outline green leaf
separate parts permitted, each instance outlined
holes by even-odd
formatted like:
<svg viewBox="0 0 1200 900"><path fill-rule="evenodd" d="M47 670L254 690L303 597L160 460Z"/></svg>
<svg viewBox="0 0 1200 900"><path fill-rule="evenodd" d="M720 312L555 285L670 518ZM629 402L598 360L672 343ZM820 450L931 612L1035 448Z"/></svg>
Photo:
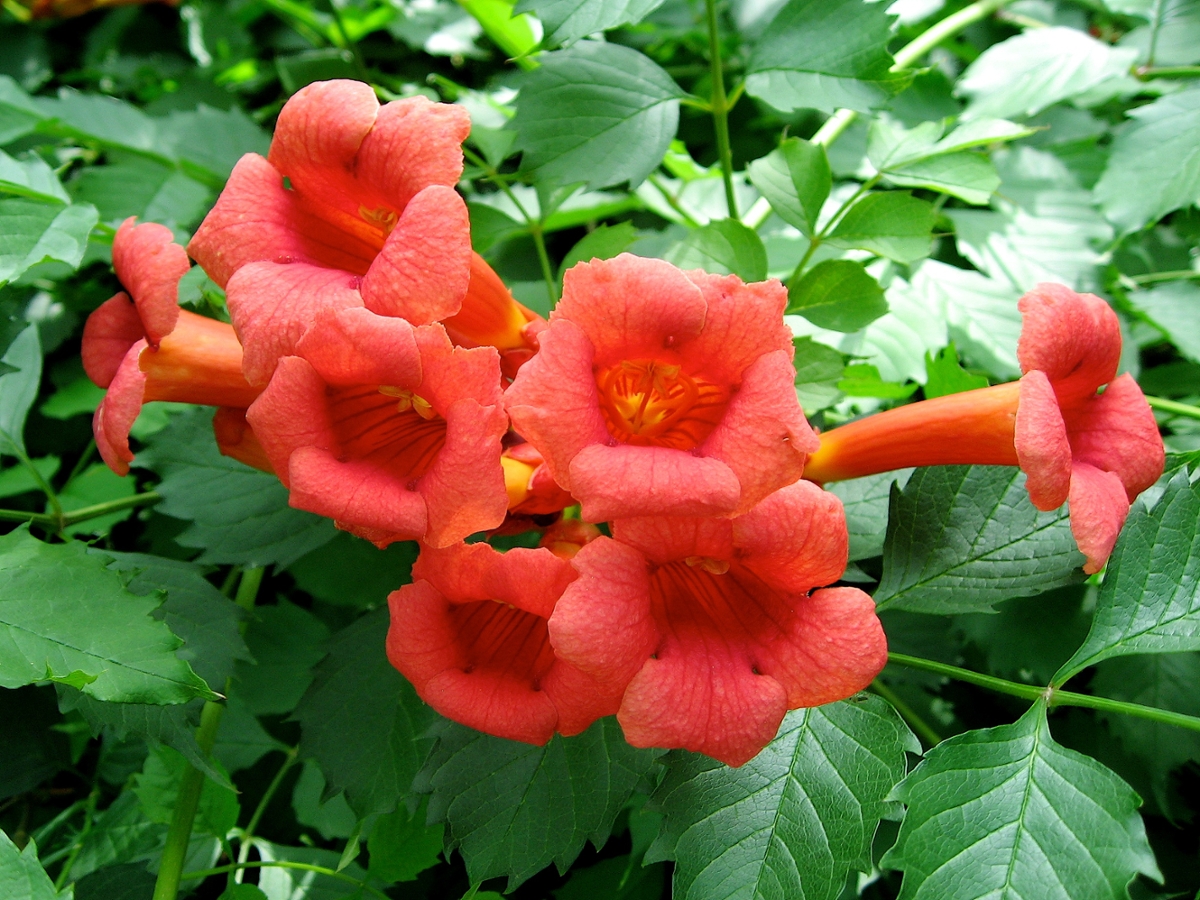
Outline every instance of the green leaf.
<svg viewBox="0 0 1200 900"><path fill-rule="evenodd" d="M553 900L595 900L600 897L609 900L661 900L664 894L666 865L660 864L641 867L634 856L608 858L586 868L574 868L567 883L553 892Z"/></svg>
<svg viewBox="0 0 1200 900"><path fill-rule="evenodd" d="M230 688L230 696L236 696L250 712L258 715L291 713L313 679L312 668L324 657L329 631L318 618L282 598L278 604L258 607L246 631L246 643L251 657L237 662Z"/></svg>
<svg viewBox="0 0 1200 900"><path fill-rule="evenodd" d="M431 743L426 733L438 716L419 699L410 684L388 662L384 648L389 619L386 607L364 616L329 640L329 655L316 667L314 680L294 713L302 728L301 755L316 759L332 791L344 790L350 806L360 816L390 812L409 795L410 788Z"/></svg>
<svg viewBox="0 0 1200 900"><path fill-rule="evenodd" d="M912 163L887 173L887 180L894 185L901 187L925 188L954 196L974 205L986 205L1002 181L993 164L984 154L973 152L961 152Z"/></svg>
<svg viewBox="0 0 1200 900"><path fill-rule="evenodd" d="M893 482L903 488L912 473L913 469L904 469L830 484L826 487L841 500L845 513L849 537L849 560L853 561L878 556L882 553L888 521L891 487Z"/></svg>
<svg viewBox="0 0 1200 900"><path fill-rule="evenodd" d="M126 863L89 874L74 884L74 900L144 900L152 895L156 881L156 876L147 870L144 865L133 863Z"/></svg>
<svg viewBox="0 0 1200 900"><path fill-rule="evenodd" d="M5 145L34 131L45 117L34 100L8 75L0 75L0 145Z"/></svg>
<svg viewBox="0 0 1200 900"><path fill-rule="evenodd" d="M143 815L150 821L169 826L173 817L183 776L191 767L184 757L170 747L160 746L151 751L140 774L136 777L133 789ZM196 830L222 838L236 824L240 808L236 792L207 778L203 783L194 826Z"/></svg>
<svg viewBox="0 0 1200 900"><path fill-rule="evenodd" d="M0 193L9 193L51 203L68 203L70 199L52 169L39 157L31 153L18 160L0 151Z"/></svg>
<svg viewBox="0 0 1200 900"><path fill-rule="evenodd" d="M914 197L908 191L871 192L856 202L841 218L827 239L828 243L837 247L862 249L902 263L910 263L923 258L929 254L933 224L936 218L932 204Z"/></svg>
<svg viewBox="0 0 1200 900"><path fill-rule="evenodd" d="M0 772L0 800L6 800L31 790L72 764L70 748L66 736L53 727L63 722L54 703L54 692L51 688L29 686L15 690L0 690L0 720L6 724L0 735L0 759L5 760Z"/></svg>
<svg viewBox="0 0 1200 900"><path fill-rule="evenodd" d="M893 797L909 805L896 844L884 857L880 866L905 871L899 898L936 897L940 900L974 900L981 897L1045 897L1048 891L1065 900L1127 897L1126 888L1138 873L1161 880L1138 810L1140 799L1117 775L1091 758L1056 744L1049 731L1044 703L1039 700L1016 724L958 734L935 747L898 788Z"/></svg>
<svg viewBox="0 0 1200 900"><path fill-rule="evenodd" d="M201 104L196 109L184 112L172 112L165 121L159 121L162 146L182 161L199 167L223 181L228 177L237 161L246 153L267 154L271 137L241 109L220 110Z"/></svg>
<svg viewBox="0 0 1200 900"><path fill-rule="evenodd" d="M443 847L444 825L426 825L427 800L423 800L415 813L411 814L402 806L378 819L370 833L368 844L370 857L369 870L370 874L388 883L412 881L421 872L439 863Z"/></svg>
<svg viewBox="0 0 1200 900"><path fill-rule="evenodd" d="M789 0L766 28L747 65L746 91L785 112L800 108L816 108L830 113L841 106L865 113L879 107L907 82L907 78L890 72L893 61L887 50L893 18L885 13L886 8L853 0Z"/></svg>
<svg viewBox="0 0 1200 900"><path fill-rule="evenodd" d="M878 283L855 261L838 259L824 261L808 270L797 284L789 287L788 314L799 314L820 327L847 333L857 331L888 312L888 304Z"/></svg>
<svg viewBox="0 0 1200 900"><path fill-rule="evenodd" d="M960 365L955 345L951 343L935 355L928 352L924 355L927 379L924 388L924 394L927 399L988 387L988 379L984 376L969 373Z"/></svg>
<svg viewBox="0 0 1200 900"><path fill-rule="evenodd" d="M725 219L712 222L700 228L689 230L687 236L665 255L666 260L685 270L699 268L714 274L735 274L746 282L764 281L767 276L767 255L761 240L755 231L735 219Z"/></svg>
<svg viewBox="0 0 1200 900"><path fill-rule="evenodd" d="M1066 509L1040 513L1027 499L1024 474L1014 467L980 466L942 466L917 469L902 491L893 490L883 558L883 574L875 598L878 605L928 613L986 612L1005 599L1032 595L1077 580L1083 558L1075 546Z"/></svg>
<svg viewBox="0 0 1200 900"><path fill-rule="evenodd" d="M100 401L106 395L106 390L97 386L84 374L61 387L44 402L39 409L42 415L54 419L63 420L86 413L92 415Z"/></svg>
<svg viewBox="0 0 1200 900"><path fill-rule="evenodd" d="M578 263L590 261L594 259L611 259L628 249L637 239L636 228L629 222L621 222L614 225L601 225L583 237L565 256L559 270L558 276L560 284L566 271Z"/></svg>
<svg viewBox="0 0 1200 900"><path fill-rule="evenodd" d="M521 170L535 172L538 180L568 184L582 182L595 189L622 183L640 184L660 162L677 130L681 90L665 71L640 52L617 44L583 42L570 49L542 55L540 68L523 76L516 115L510 124L518 133L515 149L523 151Z"/></svg>
<svg viewBox="0 0 1200 900"><path fill-rule="evenodd" d="M429 795L428 822L448 825L447 850L460 849L472 884L507 875L509 891L552 862L564 873L589 839L598 848L606 842L617 814L652 769L661 751L635 749L627 745L614 718L597 720L586 732L568 739L558 735L541 747L489 736L447 721L413 788Z"/></svg>
<svg viewBox="0 0 1200 900"><path fill-rule="evenodd" d="M164 498L156 511L192 522L175 540L182 546L204 549L197 562L262 566L273 564L285 566L332 539L336 531L329 520L289 507L287 502L288 492L276 477L250 468L219 453L211 429L211 413L203 408L174 417L168 426L155 434L148 448L138 455L137 465L151 468L163 477L157 489Z"/></svg>
<svg viewBox="0 0 1200 900"><path fill-rule="evenodd" d="M299 824L317 830L325 840L342 839L350 837L359 821L340 792L323 800L326 783L317 764L310 759L303 764L301 773L292 792L292 806Z"/></svg>
<svg viewBox="0 0 1200 900"><path fill-rule="evenodd" d="M842 395L837 383L842 379L845 367L843 356L839 351L815 341L810 337L794 338L796 378L795 382L798 397L804 410L811 414L836 402Z"/></svg>
<svg viewBox="0 0 1200 900"><path fill-rule="evenodd" d="M675 859L673 897L682 900L718 897L751 897L766 900L834 900L841 895L849 872L871 870L870 846L880 819L900 813L887 797L906 772L906 752L920 753L919 743L892 708L878 696L861 695L852 699L788 713L776 737L755 759L740 768L731 768L701 755L676 752L667 757L667 774L653 798L664 814L663 826L647 860Z"/></svg>
<svg viewBox="0 0 1200 900"><path fill-rule="evenodd" d="M0 539L0 686L9 688L51 679L65 679L98 700L163 704L183 703L195 697L215 698L207 686L174 652L180 644L164 624L150 617L161 601L136 596L124 588L118 575L105 569L103 560L89 556L81 543L49 545L35 539L23 527ZM77 683L80 674L87 684Z"/></svg>
<svg viewBox="0 0 1200 900"><path fill-rule="evenodd" d="M25 457L24 429L26 418L39 389L41 379L42 355L37 326L31 324L18 335L0 360L9 368L0 378L0 454L21 457Z"/></svg>
<svg viewBox="0 0 1200 900"><path fill-rule="evenodd" d="M636 24L651 12L661 6L664 0L518 0L513 14L535 13L542 24L545 32L542 43L567 44L589 35L625 25Z"/></svg>
<svg viewBox="0 0 1200 900"><path fill-rule="evenodd" d="M1172 477L1161 498L1149 512L1140 502L1134 505L1114 549L1097 600L1095 616L1087 640L1055 676L1055 684L1061 685L1066 679L1104 659L1131 654L1180 652L1200 649L1200 536L1195 525L1200 519L1200 485L1189 483L1187 470L1181 470Z"/></svg>
<svg viewBox="0 0 1200 900"><path fill-rule="evenodd" d="M1200 717L1200 697L1195 688L1200 682L1200 654L1194 653L1151 654L1112 659L1099 664L1089 689L1101 697L1135 703ZM1098 712L1120 745L1145 766L1158 807L1167 812L1179 803L1169 781L1172 772L1188 762L1200 759L1200 736L1197 732L1155 722L1112 713Z"/></svg>
<svg viewBox="0 0 1200 900"><path fill-rule="evenodd" d="M125 863L153 852L163 845L168 827L146 818L141 811L136 794L131 790L124 790L108 808L97 814L92 827L80 840L80 852L71 871L74 877L81 878L92 872L117 864Z"/></svg>
<svg viewBox="0 0 1200 900"><path fill-rule="evenodd" d="M52 260L62 262L75 269L81 262L91 230L98 220L97 210L89 204L81 203L69 205L42 202L24 198L0 199L0 286L16 278L38 263Z"/></svg>
<svg viewBox="0 0 1200 900"><path fill-rule="evenodd" d="M1194 361L1200 361L1200 330L1195 327L1195 315L1200 309L1200 285L1186 281L1176 281L1129 293L1130 302L1149 317L1158 328L1164 332L1181 354Z"/></svg>
<svg viewBox="0 0 1200 900"><path fill-rule="evenodd" d="M94 141L104 146L129 149L161 157L159 137L155 121L137 107L117 98L101 94L84 94L70 88L61 88L56 98L39 99L37 103L43 114L51 120L53 129L79 139Z"/></svg>
<svg viewBox="0 0 1200 900"><path fill-rule="evenodd" d="M259 871L258 884L261 890L274 900L344 900L366 896L366 891L355 889L347 882L320 873L279 867L265 867ZM338 871L340 853L317 848L280 846L261 839L255 839L254 845L262 859L269 861L280 860L304 863ZM357 864L350 863L339 870L343 874L359 881L370 883L378 890L379 885Z"/></svg>
<svg viewBox="0 0 1200 900"><path fill-rule="evenodd" d="M1200 8L1191 0L1156 0L1149 8L1139 13L1150 20L1148 24L1141 26L1126 34L1120 40L1121 45L1136 48L1139 52L1139 62L1161 66L1189 65L1200 61Z"/></svg>
<svg viewBox="0 0 1200 900"><path fill-rule="evenodd" d="M0 830L0 895L9 900L70 900L72 892L69 887L60 894L39 861L36 843L32 840L20 851L4 832Z"/></svg>
<svg viewBox="0 0 1200 900"><path fill-rule="evenodd" d="M813 236L821 209L829 194L832 184L830 169L824 147L798 138L791 138L783 142L778 149L749 165L748 172L751 182L770 203L773 209L784 221L800 230L807 238Z"/></svg>
<svg viewBox="0 0 1200 900"><path fill-rule="evenodd" d="M1105 215L1123 233L1132 232L1174 210L1200 202L1200 87L1162 96L1154 102L1130 111L1132 120L1119 131L1113 143L1106 168L1095 188L1095 196Z"/></svg>
<svg viewBox="0 0 1200 900"><path fill-rule="evenodd" d="M187 227L196 224L207 211L213 199L213 194L209 187L189 177L174 167L156 160L129 154L112 153L106 165L86 167L71 185L75 200L95 205L101 220L106 222L121 221L130 216L145 220Z"/></svg>
<svg viewBox="0 0 1200 900"><path fill-rule="evenodd" d="M411 581L411 568L417 556L417 544L413 542L396 542L381 551L368 541L340 531L330 542L310 552L289 566L288 570L296 580L297 586L317 599L333 605L356 608L373 608L385 603L390 592Z"/></svg>
<svg viewBox="0 0 1200 900"><path fill-rule="evenodd" d="M0 471L0 499L40 490L40 486L27 465L18 464ZM45 482L49 482L57 472L60 466L60 459L52 455L31 460L31 464Z"/></svg>
<svg viewBox="0 0 1200 900"><path fill-rule="evenodd" d="M1104 82L1127 74L1136 57L1136 51L1113 47L1094 38L1082 31L1067 27L1034 28L989 47L967 69L958 81L956 92L971 99L965 115L971 118L992 117L1004 119L1032 115L1058 102L1076 97Z"/></svg>
<svg viewBox="0 0 1200 900"><path fill-rule="evenodd" d="M908 385L884 380L875 366L867 364L854 364L846 367L843 376L838 383L838 388L851 397L865 397L902 400L910 396L915 392L917 385Z"/></svg>
<svg viewBox="0 0 1200 900"><path fill-rule="evenodd" d="M230 772L236 772L251 767L267 754L276 751L288 751L288 747L268 733L256 717L237 698L230 698L220 722L212 755Z"/></svg>
<svg viewBox="0 0 1200 900"><path fill-rule="evenodd" d="M218 898L218 900L270 900L266 894L256 885L245 883L230 885Z"/></svg>

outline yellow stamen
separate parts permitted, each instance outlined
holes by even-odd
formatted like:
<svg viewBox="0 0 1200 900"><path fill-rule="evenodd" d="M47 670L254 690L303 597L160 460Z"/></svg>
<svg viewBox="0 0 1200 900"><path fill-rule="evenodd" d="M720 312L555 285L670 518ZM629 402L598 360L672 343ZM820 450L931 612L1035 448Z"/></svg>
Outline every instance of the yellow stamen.
<svg viewBox="0 0 1200 900"><path fill-rule="evenodd" d="M710 557L692 556L685 559L686 564L690 567L696 568L697 567L711 574L720 575L727 573L730 566L728 562Z"/></svg>
<svg viewBox="0 0 1200 900"><path fill-rule="evenodd" d="M431 405L427 400L410 390L388 385L380 385L378 391L386 396L397 398L398 402L396 407L398 412L414 411L422 418L428 420L433 418L436 414Z"/></svg>

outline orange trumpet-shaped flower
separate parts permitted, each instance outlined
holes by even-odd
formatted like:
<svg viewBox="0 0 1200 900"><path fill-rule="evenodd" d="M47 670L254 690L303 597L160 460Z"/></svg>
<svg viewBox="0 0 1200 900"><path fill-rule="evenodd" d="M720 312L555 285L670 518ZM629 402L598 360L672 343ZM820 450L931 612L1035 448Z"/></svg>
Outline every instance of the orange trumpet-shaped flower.
<svg viewBox="0 0 1200 900"><path fill-rule="evenodd" d="M502 373L510 380L520 368L538 349L537 333L546 326L545 320L515 300L501 279L482 257L472 253L468 290L459 312L442 322L455 345L466 347L493 346L500 352Z"/></svg>
<svg viewBox="0 0 1200 900"><path fill-rule="evenodd" d="M1061 285L1041 284L1019 302L1024 321L1017 352L1024 374L1020 381L916 403L865 418L821 435L821 446L806 463L805 477L820 483L913 466L952 464L1019 465L1026 474L1030 499L1039 509L1052 510L1070 500L1072 534L1087 559L1085 572L1098 572L1108 559L1133 499L1157 480L1164 468L1164 449L1153 414L1132 376L1116 376L1121 350L1119 323L1113 310L1097 296L1079 294Z"/></svg>
<svg viewBox="0 0 1200 900"><path fill-rule="evenodd" d="M132 217L121 225L114 239L113 258L118 277L134 297L120 291L93 312L85 325L81 354L86 373L96 384L109 390L94 414L93 428L101 458L118 474L127 474L133 455L128 443L129 431L145 403L159 400L246 408L260 392L242 377L242 349L231 326L178 308L177 285L190 266L183 248L173 243L170 229L154 223L136 224Z"/></svg>
<svg viewBox="0 0 1200 900"><path fill-rule="evenodd" d="M765 496L800 477L806 453L816 450L817 440L803 416L795 393L791 335L781 322L787 294L778 282L746 284L734 276L715 276L699 271L683 272L666 262L623 254L614 259L577 265L566 273L563 298L540 333L538 353L521 369L505 397L514 428L541 453L558 484L581 501L583 518L592 522L636 515L733 515L747 510Z"/></svg>

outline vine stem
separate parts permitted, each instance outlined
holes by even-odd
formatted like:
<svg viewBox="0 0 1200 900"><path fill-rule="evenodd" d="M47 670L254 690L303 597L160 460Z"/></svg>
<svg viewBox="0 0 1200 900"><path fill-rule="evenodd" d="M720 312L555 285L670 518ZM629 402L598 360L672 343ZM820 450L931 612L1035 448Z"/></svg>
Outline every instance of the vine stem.
<svg viewBox="0 0 1200 900"><path fill-rule="evenodd" d="M971 4L933 25L896 53L891 71L898 72L907 68L939 44L974 23L988 17L1005 6L1010 0L977 0ZM858 115L854 110L838 109L818 130L810 142L828 147L854 122ZM765 198L759 198L743 218L744 224L753 229L760 227L770 215L771 207Z"/></svg>
<svg viewBox="0 0 1200 900"><path fill-rule="evenodd" d="M1154 396L1146 396L1146 401L1153 409L1157 409L1170 414L1196 419L1200 419L1200 408L1190 405L1167 399Z"/></svg>
<svg viewBox="0 0 1200 900"><path fill-rule="evenodd" d="M1182 280L1189 280L1200 279L1200 271L1192 270L1176 270L1131 276L1130 280L1139 286Z"/></svg>
<svg viewBox="0 0 1200 900"><path fill-rule="evenodd" d="M1128 715L1200 732L1200 718L1138 704L1060 690L1052 686L1044 687L1017 683L932 660L895 653L888 653L888 661L902 666L931 672L1001 693L1030 700L1044 700L1048 706L1074 706Z"/></svg>
<svg viewBox="0 0 1200 900"><path fill-rule="evenodd" d="M728 216L733 219L738 216L737 203L733 180L732 156L728 125L728 113L731 107L725 93L716 4L716 0L705 0L706 6L710 56L710 68L712 84L711 105L726 197Z"/></svg>
<svg viewBox="0 0 1200 900"><path fill-rule="evenodd" d="M387 895L369 884L343 872L319 865L283 860L273 860L271 861L255 861L231 864L213 868L184 873L182 877L187 880L209 877L248 868L285 868L309 871L351 883L383 900L390 900Z"/></svg>
<svg viewBox="0 0 1200 900"><path fill-rule="evenodd" d="M184 772L160 863L152 900L176 900L181 882L195 816L197 811L205 777L199 769L190 766ZM196 738L201 753L207 756L211 753L225 706L220 703L209 701L204 704ZM234 601L246 610L253 608L264 573L262 566L244 569Z"/></svg>
<svg viewBox="0 0 1200 900"><path fill-rule="evenodd" d="M942 738L926 721L889 687L877 678L871 683L871 690L887 701L926 743L930 747L934 746L941 742Z"/></svg>
<svg viewBox="0 0 1200 900"><path fill-rule="evenodd" d="M247 861L253 838L259 823L270 801L281 785L285 776L297 759L298 753L298 746L287 749L285 761L276 774L261 798L245 829L240 833L239 844L238 862L243 864Z"/></svg>
<svg viewBox="0 0 1200 900"><path fill-rule="evenodd" d="M55 515L16 510L0 509L0 521L28 522L60 530L67 526L128 508L156 503L163 498L157 492L149 491L129 497L108 501Z"/></svg>

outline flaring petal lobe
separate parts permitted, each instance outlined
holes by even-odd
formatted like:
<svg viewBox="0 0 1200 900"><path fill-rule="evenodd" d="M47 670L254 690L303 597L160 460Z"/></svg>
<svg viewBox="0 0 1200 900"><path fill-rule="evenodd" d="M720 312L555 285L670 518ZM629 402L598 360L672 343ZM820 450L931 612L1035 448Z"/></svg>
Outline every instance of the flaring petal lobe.
<svg viewBox="0 0 1200 900"><path fill-rule="evenodd" d="M90 314L84 326L81 350L82 364L87 375L97 386L106 388L110 385L130 348L145 336L144 327L136 308L126 293L120 292L106 301Z"/></svg>
<svg viewBox="0 0 1200 900"><path fill-rule="evenodd" d="M178 283L191 267L184 247L175 243L170 229L158 223L135 224L137 217L129 217L119 227L113 242L113 265L119 279L132 297L144 329L147 344L154 349L174 328L179 315L178 298Z"/></svg>
<svg viewBox="0 0 1200 900"><path fill-rule="evenodd" d="M1032 504L1043 512L1056 509L1065 502L1070 488L1072 455L1067 431L1054 389L1043 371L1033 370L1021 377L1014 435L1014 443L1020 467L1027 475L1026 485Z"/></svg>
<svg viewBox="0 0 1200 900"><path fill-rule="evenodd" d="M1111 553L1131 506L1124 485L1116 474L1106 472L1086 463L1076 463L1073 467L1069 498L1071 530L1079 549L1088 558L1083 568L1085 573L1094 574L1102 569Z"/></svg>
<svg viewBox="0 0 1200 900"><path fill-rule="evenodd" d="M1083 462L1117 475L1125 486L1130 501L1157 481L1164 469L1165 453L1157 423L1141 389L1131 375L1125 373L1110 383L1103 393L1087 401L1086 408L1077 415L1065 414L1075 462Z"/></svg>
<svg viewBox="0 0 1200 900"><path fill-rule="evenodd" d="M146 378L139 366L139 358L142 352L148 349L144 338L130 348L108 387L108 391L95 411L93 419L93 431L99 453L106 464L118 475L127 475L134 457L129 445L129 433L143 406Z"/></svg>
<svg viewBox="0 0 1200 900"><path fill-rule="evenodd" d="M782 319L787 303L787 291L778 280L745 284L738 277L713 275L697 269L683 274L701 290L706 306L703 330L694 340L681 347L680 354L685 361L694 363L697 371L704 372L714 381L735 383L742 380L744 370L765 353L782 350L790 361L794 354L793 335Z"/></svg>
<svg viewBox="0 0 1200 900"><path fill-rule="evenodd" d="M1062 285L1045 283L1037 286L1022 297L1018 304L1022 317L1022 328L1018 346L1018 358L1023 372L1039 370L1046 374L1061 402L1087 397L1115 377L1120 360L1121 338L1119 322L1115 313L1102 299L1090 294L1079 294Z"/></svg>
<svg viewBox="0 0 1200 900"><path fill-rule="evenodd" d="M382 317L360 307L337 310L326 310L317 314L307 332L297 345L297 352L310 363L326 384L334 386L373 385L388 385L412 390L422 383L423 369L413 326L403 319Z"/></svg>

